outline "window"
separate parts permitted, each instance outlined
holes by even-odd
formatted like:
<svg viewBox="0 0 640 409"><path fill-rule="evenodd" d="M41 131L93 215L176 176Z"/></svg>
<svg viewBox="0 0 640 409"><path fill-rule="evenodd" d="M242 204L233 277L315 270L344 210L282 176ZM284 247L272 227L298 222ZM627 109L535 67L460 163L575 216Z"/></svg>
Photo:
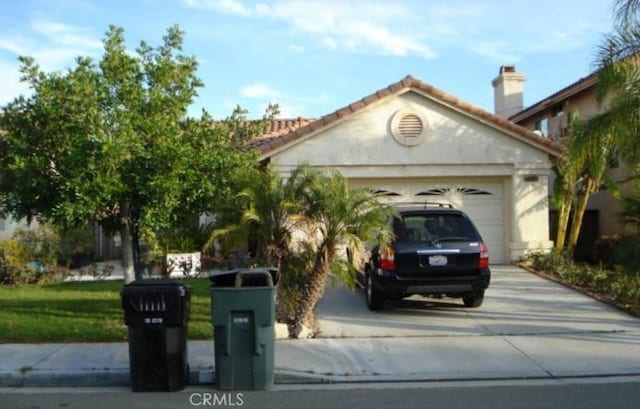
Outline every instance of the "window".
<svg viewBox="0 0 640 409"><path fill-rule="evenodd" d="M548 137L548 131L549 133L548 125L548 121L546 117L540 119L535 122L535 131L539 132L543 137Z"/></svg>
<svg viewBox="0 0 640 409"><path fill-rule="evenodd" d="M558 103L551 108L551 115L552 117L556 117L562 115L563 113L563 107L562 103Z"/></svg>
<svg viewBox="0 0 640 409"><path fill-rule="evenodd" d="M396 217L393 221L393 226L394 232L398 240L404 242L422 242L455 237L470 241L478 241L479 237L471 225L468 219L458 214L442 213L444 214L420 214L406 215L400 218Z"/></svg>

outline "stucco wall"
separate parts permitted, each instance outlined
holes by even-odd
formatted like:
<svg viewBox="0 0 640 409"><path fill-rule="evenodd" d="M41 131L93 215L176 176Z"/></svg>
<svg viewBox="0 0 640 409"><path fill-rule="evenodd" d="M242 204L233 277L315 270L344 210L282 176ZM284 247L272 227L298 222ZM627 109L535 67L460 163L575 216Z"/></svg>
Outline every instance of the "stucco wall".
<svg viewBox="0 0 640 409"><path fill-rule="evenodd" d="M273 161L284 168L290 167L304 161L317 166L366 167L374 165L409 167L413 165L420 165L420 171L424 171L424 166L435 167L445 165L462 174L494 174L494 170L482 168L475 165L510 165L514 163L548 164L548 155L474 119L443 106L413 92L398 97L386 100L351 116L322 132L321 138L312 136L272 157ZM423 113L427 120L429 129L424 144L408 148L398 143L390 134L390 120L394 113L402 109L415 109ZM406 176L400 170L394 169L394 176ZM462 170L466 166L475 168ZM456 165L463 165L455 170ZM416 172L409 169L409 174Z"/></svg>
<svg viewBox="0 0 640 409"><path fill-rule="evenodd" d="M26 221L17 221L11 218L7 218L5 219L0 219L0 240L10 239L12 236L14 231L18 228L28 228ZM33 228L37 226L37 223L35 221L32 224Z"/></svg>

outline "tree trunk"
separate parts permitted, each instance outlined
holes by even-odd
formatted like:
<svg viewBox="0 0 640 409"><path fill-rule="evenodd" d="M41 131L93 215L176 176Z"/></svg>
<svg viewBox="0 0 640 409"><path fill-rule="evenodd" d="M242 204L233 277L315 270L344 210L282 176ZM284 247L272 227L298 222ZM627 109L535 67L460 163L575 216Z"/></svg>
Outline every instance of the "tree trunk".
<svg viewBox="0 0 640 409"><path fill-rule="evenodd" d="M558 218L557 231L555 243L555 249L558 254L562 254L565 246L567 232L572 201L568 198L565 198L559 210Z"/></svg>
<svg viewBox="0 0 640 409"><path fill-rule="evenodd" d="M140 280L143 279L143 272L141 259L140 240L139 230L137 226L132 226L130 230L131 230L131 242L132 254L133 266L136 280ZM130 223L131 226L135 223Z"/></svg>
<svg viewBox="0 0 640 409"><path fill-rule="evenodd" d="M120 230L122 254L122 266L123 266L125 285L135 280L134 266L131 237L129 229L129 205L125 203L121 205L120 213L121 225Z"/></svg>
<svg viewBox="0 0 640 409"><path fill-rule="evenodd" d="M318 329L315 328L314 310L316 305L322 296L324 292L327 277L329 273L331 263L335 255L335 246L330 244L322 243L318 248L309 283L305 286L303 302L296 308L295 317L296 324L303 324L307 326L314 332Z"/></svg>
<svg viewBox="0 0 640 409"><path fill-rule="evenodd" d="M569 237L569 241L567 245L567 256L573 259L582 224L584 215L590 195L593 190L593 187L596 186L595 182L591 177L586 177L583 193L579 198L577 206L574 210L572 221L571 231Z"/></svg>

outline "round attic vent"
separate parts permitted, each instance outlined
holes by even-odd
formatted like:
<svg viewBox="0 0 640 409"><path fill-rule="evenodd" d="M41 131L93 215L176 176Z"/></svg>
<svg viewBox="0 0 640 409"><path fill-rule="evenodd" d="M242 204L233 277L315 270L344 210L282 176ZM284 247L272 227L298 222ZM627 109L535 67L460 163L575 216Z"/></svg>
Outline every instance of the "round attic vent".
<svg viewBox="0 0 640 409"><path fill-rule="evenodd" d="M428 125L425 116L411 109L402 109L394 114L391 121L391 133L396 141L403 145L410 146L418 145L424 141L425 136Z"/></svg>
<svg viewBox="0 0 640 409"><path fill-rule="evenodd" d="M401 136L405 138L415 138L419 137L423 130L423 125L421 119L417 115L413 114L409 114L404 116L400 119L398 127L398 131Z"/></svg>

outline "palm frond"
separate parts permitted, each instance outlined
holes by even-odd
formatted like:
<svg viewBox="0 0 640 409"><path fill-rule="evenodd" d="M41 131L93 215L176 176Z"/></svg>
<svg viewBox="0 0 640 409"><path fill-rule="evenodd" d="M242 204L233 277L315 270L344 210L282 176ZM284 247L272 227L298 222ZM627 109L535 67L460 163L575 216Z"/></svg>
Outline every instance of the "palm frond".
<svg viewBox="0 0 640 409"><path fill-rule="evenodd" d="M614 7L614 17L617 23L623 26L632 24L637 20L640 13L640 0L616 0Z"/></svg>

